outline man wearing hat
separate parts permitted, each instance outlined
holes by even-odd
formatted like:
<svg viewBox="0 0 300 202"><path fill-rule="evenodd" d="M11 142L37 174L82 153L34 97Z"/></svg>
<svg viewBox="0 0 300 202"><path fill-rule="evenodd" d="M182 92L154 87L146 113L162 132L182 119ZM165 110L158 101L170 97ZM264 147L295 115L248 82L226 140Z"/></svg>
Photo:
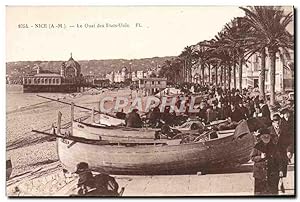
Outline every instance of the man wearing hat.
<svg viewBox="0 0 300 202"><path fill-rule="evenodd" d="M264 129L259 129L257 134L258 141L255 145L251 153L251 159L254 163L253 171L254 183L254 195L278 195L278 187L279 179L283 176L281 156L278 149L277 145L273 144L272 137L267 128L262 128Z"/></svg>
<svg viewBox="0 0 300 202"><path fill-rule="evenodd" d="M295 129L294 122L294 118L293 111L287 108L286 108L281 111L281 114L283 114L282 124L283 126L283 130L286 134L287 139L288 137L287 150L287 155L289 159L291 159L294 152L294 133Z"/></svg>
<svg viewBox="0 0 300 202"><path fill-rule="evenodd" d="M293 150L292 135L290 131L293 130L293 126L288 125L288 124L285 120L281 118L279 114L274 114L273 117L272 122L272 126L269 127L270 133L270 134L274 136L273 142L277 145L281 155L283 162L284 166L283 167L283 177L287 177L287 167L289 162L292 157Z"/></svg>
<svg viewBox="0 0 300 202"><path fill-rule="evenodd" d="M77 164L75 173L79 176L78 182L77 185L78 189L79 187L78 194L79 195L86 195L89 191L90 189L94 188L95 185L92 172L90 170L87 163L83 162L81 162Z"/></svg>
<svg viewBox="0 0 300 202"><path fill-rule="evenodd" d="M94 176L89 168L88 164L85 162L81 162L77 164L75 173L78 174L79 177L77 185L79 189L78 191L78 195L93 196L118 196L118 190L119 186L117 182L116 182L114 178L105 173L97 174L99 175Z"/></svg>
<svg viewBox="0 0 300 202"><path fill-rule="evenodd" d="M261 111L261 117L264 117L270 120L271 119L270 110L268 106L265 102L264 100L260 100L259 102L259 106Z"/></svg>

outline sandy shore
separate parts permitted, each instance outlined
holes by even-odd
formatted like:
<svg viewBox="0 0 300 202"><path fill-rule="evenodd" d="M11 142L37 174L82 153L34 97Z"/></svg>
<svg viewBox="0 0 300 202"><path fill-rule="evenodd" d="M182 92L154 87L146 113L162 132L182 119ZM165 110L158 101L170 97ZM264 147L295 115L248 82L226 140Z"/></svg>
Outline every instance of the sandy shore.
<svg viewBox="0 0 300 202"><path fill-rule="evenodd" d="M50 132L51 125L57 121L57 115L59 111L63 113L62 120L62 124L67 124L70 120L70 106L36 97L37 94L30 93L22 94L22 86L7 86L6 107L6 137L7 159L12 159L13 169L12 176L31 170L42 165L54 162L58 160L55 141L50 141L49 138L42 135L31 132L32 129ZM83 93L78 93L74 95L57 93L41 93L41 95L53 98L58 98L66 102L73 102L78 105L91 108L94 107L98 110L98 102L105 96L129 96L130 90L107 91L100 93L96 90L91 90ZM85 116L89 116L90 112L86 110L75 108L75 119Z"/></svg>

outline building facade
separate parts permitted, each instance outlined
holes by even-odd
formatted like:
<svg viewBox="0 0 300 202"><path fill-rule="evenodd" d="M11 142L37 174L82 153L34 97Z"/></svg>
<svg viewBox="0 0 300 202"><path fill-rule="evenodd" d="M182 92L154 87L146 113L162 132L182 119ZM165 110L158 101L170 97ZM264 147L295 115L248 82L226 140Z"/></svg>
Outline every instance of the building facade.
<svg viewBox="0 0 300 202"><path fill-rule="evenodd" d="M276 60L275 81L275 91L279 92L280 91L294 91L294 53L291 49L290 54L291 58L289 59L282 57L278 54L276 56ZM249 60L246 65L243 66L242 88L253 87L258 87L260 82L259 77L261 70L260 66L261 64L261 58L258 54L254 54ZM270 91L270 66L271 62L269 57L266 57L266 61L265 84L265 88L266 92ZM237 88L238 87L238 81L237 83ZM235 74L238 75L238 73Z"/></svg>
<svg viewBox="0 0 300 202"><path fill-rule="evenodd" d="M142 90L144 95L146 96L153 95L163 90L167 87L167 79L165 78L143 78L136 81L135 80L135 84L138 88L138 89Z"/></svg>
<svg viewBox="0 0 300 202"><path fill-rule="evenodd" d="M124 67L119 71L113 71L107 74L106 74L105 78L109 80L111 84L112 83L117 83L124 82L129 79L129 80L133 81L137 81L140 79L152 77L150 76L154 74L157 75L159 75L155 73L158 71L151 70L143 71L144 70L139 70L131 72L130 73L126 67Z"/></svg>
<svg viewBox="0 0 300 202"><path fill-rule="evenodd" d="M78 85L83 79L81 72L81 68L78 62L73 59L72 54L68 61L61 63L60 74L54 73L42 73L41 67L37 66L36 74L31 76L23 76L23 92L78 92Z"/></svg>
<svg viewBox="0 0 300 202"><path fill-rule="evenodd" d="M276 59L275 86L275 91L279 92L288 91L294 91L294 51L290 50L289 54L290 58L279 56L281 55L277 54ZM243 65L242 70L243 68L242 77L242 88L247 88L252 87L254 88L259 87L259 81L260 83L259 77L261 70L261 58L259 54L253 54L249 59L246 64ZM265 84L265 88L266 92L270 92L270 66L271 62L269 57L266 57L266 61ZM196 64L198 66L194 66L192 70L192 83L201 83L202 79L202 74L200 66ZM204 70L204 79L207 84L209 80L211 83L215 83L215 68L211 67L210 73L207 67ZM238 66L236 66L236 87L239 88L239 81L238 83L239 77ZM234 80L233 82L234 74L232 70L231 75L231 88L235 87L234 86ZM218 84L220 81L220 68L218 68Z"/></svg>

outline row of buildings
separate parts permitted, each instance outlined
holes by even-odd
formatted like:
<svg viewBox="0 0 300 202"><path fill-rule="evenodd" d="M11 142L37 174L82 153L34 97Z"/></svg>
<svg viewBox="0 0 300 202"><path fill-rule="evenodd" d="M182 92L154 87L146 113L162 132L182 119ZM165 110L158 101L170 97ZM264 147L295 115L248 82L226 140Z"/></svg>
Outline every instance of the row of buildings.
<svg viewBox="0 0 300 202"><path fill-rule="evenodd" d="M282 57L278 54L276 57L275 88L275 91L294 91L294 51L290 49L290 57L289 59ZM259 54L255 54L250 57L247 63L243 65L242 70L242 88L254 87L252 88L259 87L259 76L261 72L261 58ZM270 64L271 62L269 57L266 57L265 85L266 92L270 90L270 77L271 79L270 70ZM213 83L216 77L215 69L211 65L210 69L205 67L204 72L204 79L206 82L210 81ZM201 76L202 75L201 68L198 64L192 70L192 81L190 82L196 83L200 83L202 79ZM231 87L235 86L234 85L234 73L232 70L231 75ZM239 78L238 67L236 67L235 78ZM220 81L220 68L217 75L218 77L218 81ZM236 87L239 88L239 83L236 79Z"/></svg>
<svg viewBox="0 0 300 202"><path fill-rule="evenodd" d="M167 80L164 78L158 78L155 76L159 74L160 69L144 71L137 71L131 72L125 67L122 68L121 71L113 71L108 74L107 73L105 78L98 78L92 75L83 76L81 72L81 67L79 63L73 59L72 54L69 60L61 63L60 71L59 73L49 72L42 71L40 67L36 65L36 73L32 75L28 75L24 76L22 80L23 86L23 92L76 92L80 91L81 87L108 87L110 83L119 83L129 81L135 89L140 89L146 95L153 94L162 90L166 88L167 84Z"/></svg>
<svg viewBox="0 0 300 202"><path fill-rule="evenodd" d="M117 83L124 82L128 79L131 81L136 81L140 79L155 77L159 74L160 68L161 67L157 67L157 69L153 70L145 70L147 71L142 70L134 71L129 71L127 67L123 67L120 71L113 71L107 74L106 74L105 78L109 80L111 84L112 83Z"/></svg>

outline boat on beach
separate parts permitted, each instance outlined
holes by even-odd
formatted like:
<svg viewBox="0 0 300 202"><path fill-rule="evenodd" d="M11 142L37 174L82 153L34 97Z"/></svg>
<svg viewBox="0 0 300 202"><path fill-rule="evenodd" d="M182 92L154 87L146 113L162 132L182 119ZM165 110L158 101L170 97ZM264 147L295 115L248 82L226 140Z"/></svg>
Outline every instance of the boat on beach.
<svg viewBox="0 0 300 202"><path fill-rule="evenodd" d="M234 166L248 162L250 154L254 144L254 137L250 131L237 134L241 130L237 128L235 131L217 132L217 138L211 139L202 139L197 142L192 142L184 144L177 142L177 144L158 143L146 144L112 144L105 140L103 144L81 141L75 142L61 137L57 139L57 150L59 158L63 166L68 170L73 172L78 162L87 162L93 171L104 172L111 174L121 174L125 175L132 174L139 174L143 175L154 174L173 174L185 172L200 171L207 171L227 167ZM97 140L98 143L103 140Z"/></svg>
<svg viewBox="0 0 300 202"><path fill-rule="evenodd" d="M134 175L171 174L196 173L197 171L206 172L211 170L222 169L226 167L234 167L249 161L251 151L254 145L255 139L252 133L254 130L250 123L249 128L247 121L243 121L233 130L214 131L214 129L201 133L197 130L197 135L195 139L184 141L184 136L178 139L162 139L156 138L155 134L162 129L134 128L128 128L121 126L110 126L98 124L91 122L84 123L79 121L74 121L74 105L71 105L71 123L72 129L71 134L67 133L61 133L61 118L62 114L59 111L57 129L51 134L39 131L32 131L56 137L57 151L59 159L64 168L71 172L73 172L79 162L86 162L93 171L100 172L105 172L111 174ZM193 124L185 124L185 126L190 126ZM255 125L253 121L252 125Z"/></svg>
<svg viewBox="0 0 300 202"><path fill-rule="evenodd" d="M119 142L124 141L144 142L148 140L150 142L156 139L167 139L168 137L167 135L162 133L162 128L133 128L121 126L109 126L95 123L91 123L79 122L74 121L72 127L72 133L74 136L97 140L106 140ZM184 134L195 134L199 135L199 128L203 127L202 123L198 121L189 121L178 127L170 128L172 130L176 130L177 133Z"/></svg>

